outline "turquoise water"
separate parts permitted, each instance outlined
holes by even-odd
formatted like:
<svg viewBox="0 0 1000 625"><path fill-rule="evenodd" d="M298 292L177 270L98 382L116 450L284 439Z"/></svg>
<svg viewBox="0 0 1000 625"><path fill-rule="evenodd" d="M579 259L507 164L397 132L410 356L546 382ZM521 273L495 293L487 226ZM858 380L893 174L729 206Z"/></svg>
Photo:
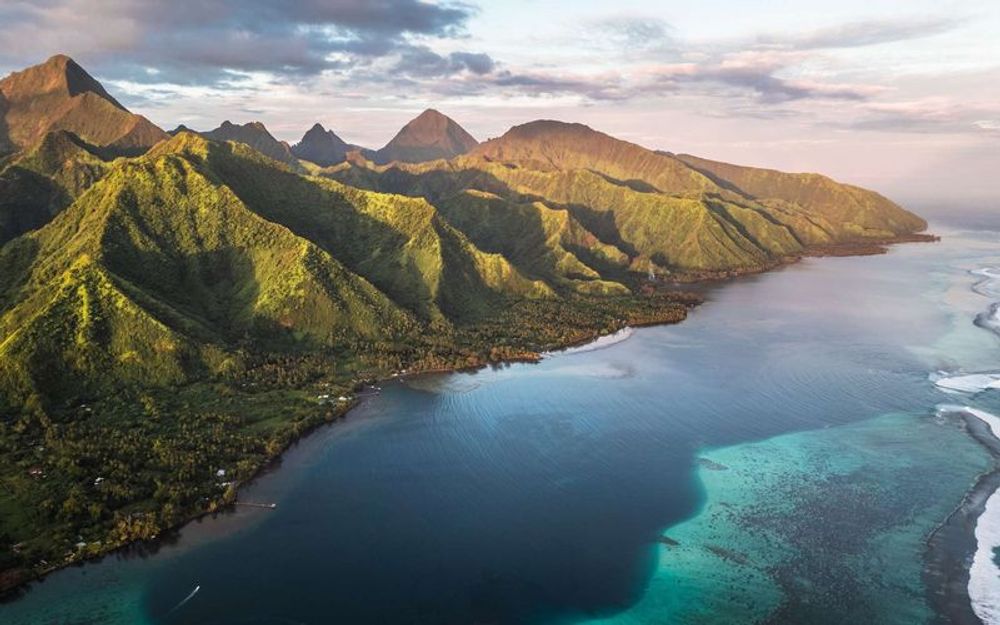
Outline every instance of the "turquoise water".
<svg viewBox="0 0 1000 625"><path fill-rule="evenodd" d="M965 431L961 419L935 416L935 405L956 400L933 385L931 373L998 369L1000 340L970 322L984 307L969 270L1000 261L998 233L937 226L946 239L939 244L899 246L886 256L818 259L711 289L706 303L682 325L642 329L613 346L555 354L541 363L392 383L340 425L316 432L288 454L281 467L258 480L242 498L279 503L275 511L244 509L187 526L175 540L152 551L132 551L53 575L17 601L0 606L0 623L565 623L570 622L671 623L813 622L920 623L933 617L922 580L924 537L952 511L992 459ZM967 401L991 410L989 395Z"/></svg>

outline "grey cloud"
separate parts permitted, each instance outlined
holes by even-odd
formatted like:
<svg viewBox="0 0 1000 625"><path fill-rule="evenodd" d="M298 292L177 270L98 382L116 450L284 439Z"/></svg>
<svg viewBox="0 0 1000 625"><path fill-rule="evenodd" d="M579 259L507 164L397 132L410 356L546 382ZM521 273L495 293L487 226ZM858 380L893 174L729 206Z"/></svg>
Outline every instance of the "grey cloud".
<svg viewBox="0 0 1000 625"><path fill-rule="evenodd" d="M709 67L700 70L690 75L682 75L676 78L681 82L709 82L748 90L758 95L763 102L776 103L805 99L826 99L859 101L867 99L867 95L857 88L842 86L827 86L790 81L776 76L770 71L751 67L743 68Z"/></svg>
<svg viewBox="0 0 1000 625"><path fill-rule="evenodd" d="M948 17L922 17L918 18L902 18L891 20L872 20L851 22L798 35L763 35L758 38L758 43L766 45L792 48L801 50L847 48L859 47L917 39L945 33L954 29L961 25L964 21Z"/></svg>
<svg viewBox="0 0 1000 625"><path fill-rule="evenodd" d="M514 88L520 92L532 95L558 95L569 94L580 95L593 100L618 100L628 98L631 93L626 89L620 86L619 81L606 76L594 79L570 77L564 77L548 74L516 73L504 70L491 77L490 84L497 87Z"/></svg>
<svg viewBox="0 0 1000 625"><path fill-rule="evenodd" d="M16 2L0 6L0 62L15 68L39 61L56 51L69 53L107 77L149 82L170 81L185 84L213 84L223 80L229 70L246 72L263 71L285 74L291 78L360 65L388 55L414 53L413 37L454 37L461 34L475 7L457 2L436 4L417 0L301 0L290 2L267 0L110 0L102 3L85 0L41 0L37 2ZM453 66L480 73L490 70L493 61L484 55L453 53L447 60ZM149 66L157 69L159 73L148 73Z"/></svg>
<svg viewBox="0 0 1000 625"><path fill-rule="evenodd" d="M654 45L661 45L672 42L672 28L664 21L654 18L629 16L623 17L616 16L603 19L596 23L597 30L617 43L638 47L648 47Z"/></svg>
<svg viewBox="0 0 1000 625"><path fill-rule="evenodd" d="M428 78L448 76L466 71L472 74L482 76L494 71L496 64L490 56L482 53L454 52L447 55L441 55L425 46L412 46L401 51L400 57L393 69L394 74L412 78L415 77Z"/></svg>

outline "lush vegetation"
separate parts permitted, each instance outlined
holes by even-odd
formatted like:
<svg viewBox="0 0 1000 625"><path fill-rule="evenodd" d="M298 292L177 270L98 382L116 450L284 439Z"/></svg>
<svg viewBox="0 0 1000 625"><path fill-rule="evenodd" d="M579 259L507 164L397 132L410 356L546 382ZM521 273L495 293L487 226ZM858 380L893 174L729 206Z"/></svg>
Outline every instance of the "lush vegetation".
<svg viewBox="0 0 1000 625"><path fill-rule="evenodd" d="M432 204L445 206L455 202L455 197L476 192L513 206L508 212L523 212L516 206L537 202L568 213L588 238L604 244L602 276L615 276L614 265L624 262L628 271L682 280L695 276L763 270L786 258L806 253L811 247L890 239L922 230L927 223L878 194L812 174L793 174L736 166L652 151L605 135L580 124L540 121L516 127L501 137L482 144L464 156L448 161L380 166L357 159L325 170L323 174L354 186L429 199Z"/></svg>

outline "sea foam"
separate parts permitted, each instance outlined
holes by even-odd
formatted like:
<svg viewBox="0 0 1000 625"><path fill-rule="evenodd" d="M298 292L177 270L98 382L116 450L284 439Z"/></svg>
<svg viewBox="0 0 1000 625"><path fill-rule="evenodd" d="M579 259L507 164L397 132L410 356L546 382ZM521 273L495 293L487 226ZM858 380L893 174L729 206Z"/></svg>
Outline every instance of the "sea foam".
<svg viewBox="0 0 1000 625"><path fill-rule="evenodd" d="M1000 373L975 373L977 374L954 375L947 375L931 376L936 386L944 390L975 394L992 389L1000 389Z"/></svg>
<svg viewBox="0 0 1000 625"><path fill-rule="evenodd" d="M974 534L977 546L969 572L968 592L973 612L986 625L1000 625L1000 567L995 558L995 553L1000 547L1000 490L996 490L988 499L983 511L978 518ZM993 436L1000 442L1000 417L991 413L971 407L959 405L939 405L938 413L964 413L979 419L988 426Z"/></svg>
<svg viewBox="0 0 1000 625"><path fill-rule="evenodd" d="M990 305L988 309L976 317L975 321L976 325L989 330L1000 335L1000 301Z"/></svg>
<svg viewBox="0 0 1000 625"><path fill-rule="evenodd" d="M970 577L968 589L974 612L986 625L1000 625L1000 565L996 562L995 553L1000 547L1000 490L993 493L988 500L984 510L977 521L975 533L977 548L970 570ZM964 411L978 418L987 424L995 437L1000 441L1000 417L975 408L965 407Z"/></svg>
<svg viewBox="0 0 1000 625"><path fill-rule="evenodd" d="M972 270L971 274L981 278L972 288L977 293L985 297L1000 299L1000 269L988 267Z"/></svg>
<svg viewBox="0 0 1000 625"><path fill-rule="evenodd" d="M994 558L995 551L1000 548L1000 489L991 495L986 504L983 512L978 519L975 531L977 549L971 566L968 590L974 613L983 621L984 625L1000 625L1000 568Z"/></svg>

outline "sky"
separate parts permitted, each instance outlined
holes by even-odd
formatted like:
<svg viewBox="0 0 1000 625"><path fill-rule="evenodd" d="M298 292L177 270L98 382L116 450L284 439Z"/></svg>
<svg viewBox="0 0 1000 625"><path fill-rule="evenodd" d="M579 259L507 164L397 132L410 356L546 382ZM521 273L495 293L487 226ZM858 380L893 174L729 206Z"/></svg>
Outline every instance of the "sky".
<svg viewBox="0 0 1000 625"><path fill-rule="evenodd" d="M207 131L227 119L237 123L262 120L276 137L294 143L316 121L360 146L381 147L408 120L429 106L450 115L480 140L498 136L513 125L541 118L579 122L646 147L792 171L815 171L884 192L906 203L1000 202L1000 4L997 0L739 0L660 1L530 0L298 0L0 0L0 73L33 65L56 53L69 54L126 106L168 129L180 124Z"/></svg>

